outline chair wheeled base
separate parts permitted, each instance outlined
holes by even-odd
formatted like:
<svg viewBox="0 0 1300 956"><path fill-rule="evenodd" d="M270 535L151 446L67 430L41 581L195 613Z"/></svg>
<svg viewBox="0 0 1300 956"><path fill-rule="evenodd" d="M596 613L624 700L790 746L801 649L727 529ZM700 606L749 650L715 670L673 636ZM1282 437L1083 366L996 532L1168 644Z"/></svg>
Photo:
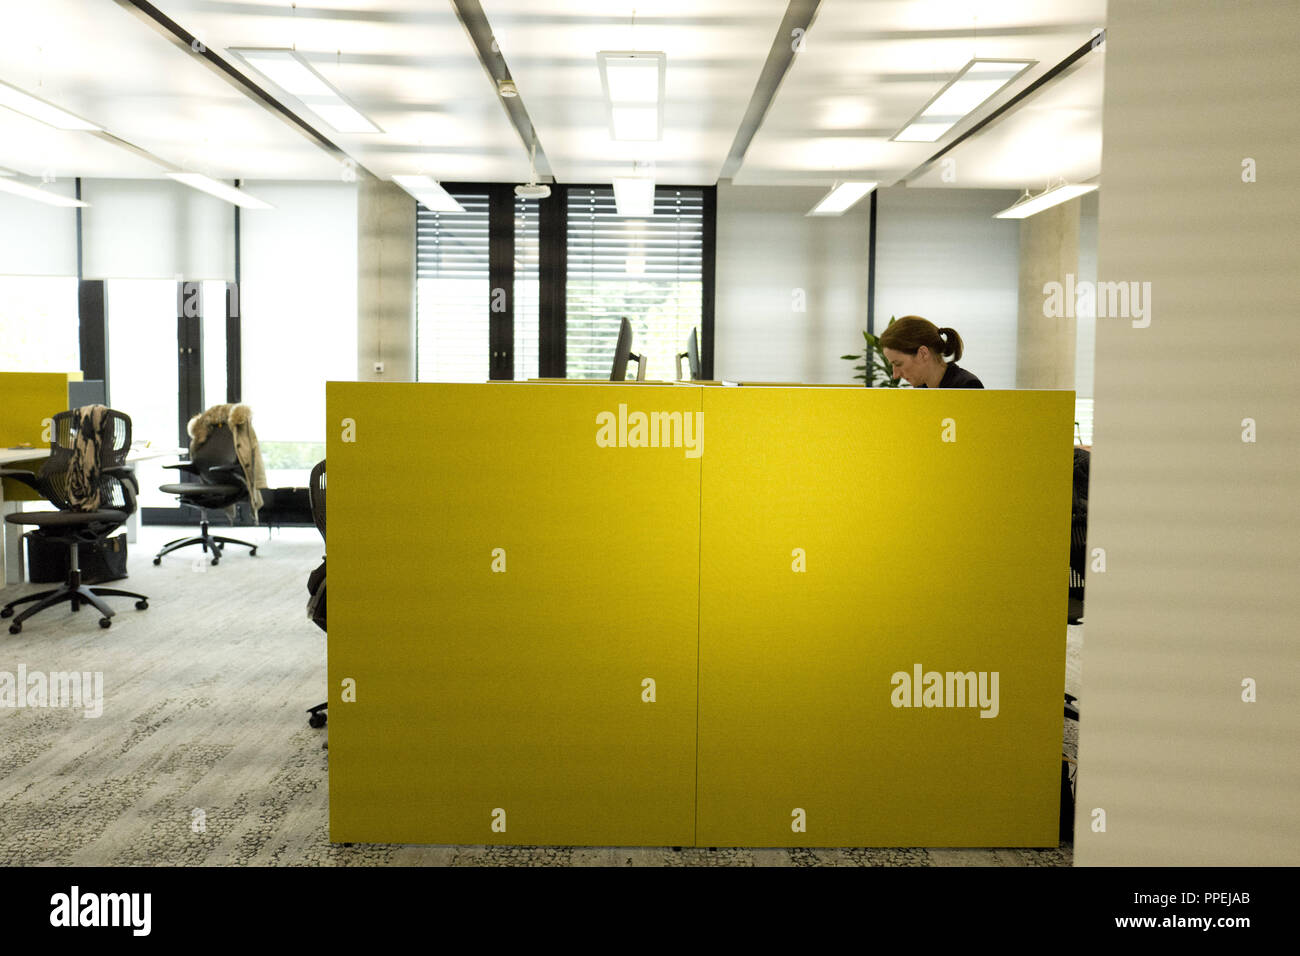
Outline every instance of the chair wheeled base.
<svg viewBox="0 0 1300 956"><path fill-rule="evenodd" d="M250 548L250 555L257 555L257 545L241 540L209 534L209 522L204 514L200 526L200 535L177 539L167 543L157 554L152 561L155 566L160 565L163 556L169 553L194 544L201 545L204 553L211 551L212 555L211 565L217 565L222 555L224 544L235 544Z"/></svg>
<svg viewBox="0 0 1300 956"><path fill-rule="evenodd" d="M70 568L67 581L62 587L24 596L8 603L0 611L0 618L8 618L14 615L16 606L26 603L35 602L32 606L21 612L9 625L9 633L16 634L21 633L23 622L37 613L66 601L71 603L72 611L79 611L82 604L91 605L102 614L98 624L102 628L109 628L115 611L99 598L113 596L137 598L136 609L143 610L148 609L148 598L144 595L115 588L82 585L77 543L74 539L70 544Z"/></svg>

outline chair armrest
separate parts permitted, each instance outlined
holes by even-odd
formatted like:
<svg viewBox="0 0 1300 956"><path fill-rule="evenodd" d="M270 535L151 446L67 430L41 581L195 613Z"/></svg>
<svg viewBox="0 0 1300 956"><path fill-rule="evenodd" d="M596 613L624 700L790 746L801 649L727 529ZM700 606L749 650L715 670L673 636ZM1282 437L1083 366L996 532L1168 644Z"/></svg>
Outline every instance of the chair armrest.
<svg viewBox="0 0 1300 956"><path fill-rule="evenodd" d="M197 474L199 469L191 462L181 462L179 463L165 464L160 467L164 468L185 470Z"/></svg>
<svg viewBox="0 0 1300 956"><path fill-rule="evenodd" d="M135 491L132 486L134 483L134 475L131 476L132 480L128 481L121 480L120 476L112 474L125 469L108 469L104 472L118 478L126 501L123 510L126 514L130 515L135 513L137 509L137 499Z"/></svg>
<svg viewBox="0 0 1300 956"><path fill-rule="evenodd" d="M102 469L101 474L116 478L125 485L130 485L133 489L138 495L139 489L138 479L133 469L129 466L114 467Z"/></svg>
<svg viewBox="0 0 1300 956"><path fill-rule="evenodd" d="M246 487L246 482L242 467L238 464L214 465L208 469L209 475L232 479L240 485Z"/></svg>
<svg viewBox="0 0 1300 956"><path fill-rule="evenodd" d="M37 477L33 472L17 469L0 469L0 479L9 478L13 479L25 485L40 493L41 489L37 482Z"/></svg>

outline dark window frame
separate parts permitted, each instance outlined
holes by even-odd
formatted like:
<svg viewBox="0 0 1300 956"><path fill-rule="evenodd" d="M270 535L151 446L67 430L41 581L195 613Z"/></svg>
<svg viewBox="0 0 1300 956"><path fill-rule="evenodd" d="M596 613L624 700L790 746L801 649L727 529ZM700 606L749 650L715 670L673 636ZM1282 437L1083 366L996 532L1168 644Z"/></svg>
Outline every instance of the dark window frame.
<svg viewBox="0 0 1300 956"><path fill-rule="evenodd" d="M538 375L543 378L567 378L567 314L568 230L567 213L570 190L609 189L608 183L551 184L551 196L539 202L539 274ZM489 290L504 289L506 309L489 315L489 367L491 380L513 380L515 335L514 256L514 184L465 181L448 181L440 184L449 192L486 192L489 198ZM716 186L657 184L656 192L679 189L701 190L703 197L702 286L701 319L701 373L706 380L713 378L714 363L716 264ZM418 319L416 335L416 360L418 369Z"/></svg>

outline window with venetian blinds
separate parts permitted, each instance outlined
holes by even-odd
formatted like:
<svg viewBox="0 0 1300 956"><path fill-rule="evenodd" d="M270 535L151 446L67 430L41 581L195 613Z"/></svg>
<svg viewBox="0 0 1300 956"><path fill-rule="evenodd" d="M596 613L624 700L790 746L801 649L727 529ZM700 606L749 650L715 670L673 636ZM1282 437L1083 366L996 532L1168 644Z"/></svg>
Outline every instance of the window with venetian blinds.
<svg viewBox="0 0 1300 956"><path fill-rule="evenodd" d="M653 217L618 217L612 187L569 188L567 199L567 245L566 338L568 378L608 378L621 317L628 317L634 333L633 352L648 354L648 379L670 380L676 377L676 354L685 350L690 331L701 325L703 297L703 190L671 187L656 189Z"/></svg>

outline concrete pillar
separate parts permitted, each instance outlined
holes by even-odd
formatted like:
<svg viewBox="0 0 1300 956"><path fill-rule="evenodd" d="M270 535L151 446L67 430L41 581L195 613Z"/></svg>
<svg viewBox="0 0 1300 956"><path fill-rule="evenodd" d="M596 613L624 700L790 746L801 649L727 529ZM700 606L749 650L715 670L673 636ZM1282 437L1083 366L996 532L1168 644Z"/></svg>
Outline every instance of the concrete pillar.
<svg viewBox="0 0 1300 956"><path fill-rule="evenodd" d="M1075 387L1076 321L1072 306L1066 315L1057 318L1044 316L1044 286L1051 281L1073 290L1078 279L1079 247L1079 199L1074 199L1022 220L1020 227L1018 319L1016 382L1018 388L1041 389L1071 389Z"/></svg>
<svg viewBox="0 0 1300 956"><path fill-rule="evenodd" d="M415 327L416 237L416 201L394 183L382 181L368 174L362 174L358 183L358 286L357 381L414 381L416 376ZM383 362L383 373L375 371L376 362Z"/></svg>

